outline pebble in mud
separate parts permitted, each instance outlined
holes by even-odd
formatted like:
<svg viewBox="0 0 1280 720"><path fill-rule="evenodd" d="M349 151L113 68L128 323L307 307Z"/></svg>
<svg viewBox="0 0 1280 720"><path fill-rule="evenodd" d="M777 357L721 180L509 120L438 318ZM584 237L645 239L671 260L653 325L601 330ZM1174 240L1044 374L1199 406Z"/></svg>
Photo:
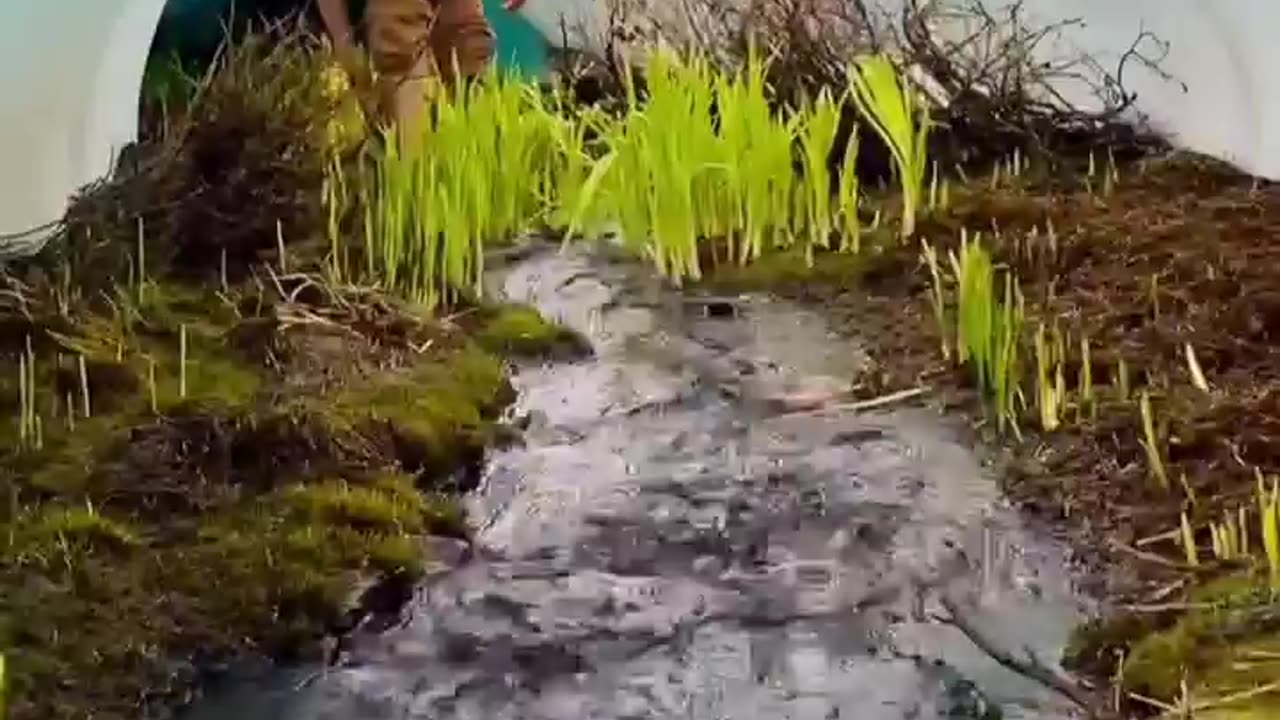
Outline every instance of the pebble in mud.
<svg viewBox="0 0 1280 720"><path fill-rule="evenodd" d="M1016 720L1060 720L1070 716L1062 700L1001 668L958 633L916 610L919 597L946 591L969 597L978 573L951 560L959 549L980 558L981 527L998 522L1036 553L1007 556L1006 562L1036 562L1042 594L1003 592L975 611L997 617L1043 657L1053 657L1077 618L1076 602L1055 549L1019 529L1013 516L993 504L999 495L967 450L939 426L935 415L901 410L869 417L839 409L839 399L858 369L858 349L833 342L821 320L777 303L734 302L734 312L688 318L677 303L652 302L640 308L627 264L599 265L583 254L553 252L529 257L507 270L505 286L513 300L538 302L545 313L585 325L597 309L597 354L568 368L526 367L514 379L522 412L544 412L555 432L530 433L524 446L495 452L475 502L475 516L495 519L481 529L473 558L425 585L407 626L353 639L360 666L330 672L298 693L246 692L189 719L354 720L563 720L767 720L995 718L990 709ZM722 395L717 386L742 379L742 363L726 362L725 353L750 360L754 372L740 395ZM771 407L779 392L791 399Z"/></svg>

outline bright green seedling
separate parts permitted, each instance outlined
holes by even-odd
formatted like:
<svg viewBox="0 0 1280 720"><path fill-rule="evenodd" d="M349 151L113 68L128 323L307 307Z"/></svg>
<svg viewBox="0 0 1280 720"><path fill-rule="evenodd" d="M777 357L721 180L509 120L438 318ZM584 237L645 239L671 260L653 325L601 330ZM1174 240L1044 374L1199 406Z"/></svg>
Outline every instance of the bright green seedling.
<svg viewBox="0 0 1280 720"><path fill-rule="evenodd" d="M1180 517L1180 542L1183 548L1187 565L1193 567L1199 566L1199 555L1194 536L1187 514L1183 512Z"/></svg>
<svg viewBox="0 0 1280 720"><path fill-rule="evenodd" d="M331 272L348 274L339 224L354 194L362 208L360 227L365 274L371 282L430 308L452 304L465 296L480 293L485 246L511 239L537 218L550 216L553 223L568 221L569 212L557 209L583 206L578 197L592 167L583 147L583 123L558 116L559 109L547 108L538 89L527 84L503 78L493 69L485 82L434 100L432 121L423 129L423 137L401 139L394 127L384 131L380 149L361 163L357 177L349 178L336 162L329 167L326 199L329 209ZM547 194L547 185L563 182L568 201Z"/></svg>
<svg viewBox="0 0 1280 720"><path fill-rule="evenodd" d="M1016 400L1019 395L1019 343L1024 315L1024 302L1013 275L1010 271L1003 272L1003 296L999 295L1000 285L990 253L982 246L976 234L972 240L962 231L959 256L952 251L949 256L957 288L956 311L956 356L959 363L970 365L980 391L989 401L1001 431L1010 428L1018 434ZM935 252L925 243L925 257L935 277L933 298L935 314L940 323L945 323L945 302L941 290L943 284Z"/></svg>
<svg viewBox="0 0 1280 720"><path fill-rule="evenodd" d="M1222 522L1210 522L1210 529L1213 556L1220 561L1231 561L1248 557L1247 519L1242 507L1237 513L1224 512Z"/></svg>
<svg viewBox="0 0 1280 720"><path fill-rule="evenodd" d="M926 240L921 239L922 256L925 261L931 275L930 294L931 304L939 333L940 343L940 351L944 359L950 361L952 356L949 338L952 327L948 321L944 282L936 250Z"/></svg>
<svg viewBox="0 0 1280 720"><path fill-rule="evenodd" d="M1090 344L1087 337L1081 336L1079 346L1081 360L1080 371L1078 379L1078 393L1079 397L1078 412L1079 419L1096 417L1097 408L1094 393L1091 352Z"/></svg>
<svg viewBox="0 0 1280 720"><path fill-rule="evenodd" d="M1143 432L1143 438L1141 442L1148 459L1151 474L1163 490L1168 490L1170 486L1168 475L1163 460L1155 427L1154 414L1148 393L1144 391L1140 397L1140 409Z"/></svg>
<svg viewBox="0 0 1280 720"><path fill-rule="evenodd" d="M841 225L840 250L858 253L861 249L861 227L858 213L860 206L859 195L861 191L856 172L856 163L859 150L859 137L855 125L847 142L839 174L837 196L837 210Z"/></svg>
<svg viewBox="0 0 1280 720"><path fill-rule="evenodd" d="M809 112L797 111L803 163L803 181L796 194L797 204L805 221L805 247L807 260L812 264L814 248L827 248L833 229L833 213L831 189L831 175L828 164L840 119L840 108L827 89L823 89Z"/></svg>
<svg viewBox="0 0 1280 720"><path fill-rule="evenodd" d="M1264 551L1267 561L1269 581L1273 592L1280 592L1280 484L1273 478L1268 488L1260 471L1255 467L1256 493L1260 516L1260 526Z"/></svg>
<svg viewBox="0 0 1280 720"><path fill-rule="evenodd" d="M858 61L848 72L851 98L889 148L896 164L902 193L902 236L908 237L914 234L917 213L921 203L927 163L927 142L931 126L928 110L920 96L909 87L888 58L882 55L874 55Z"/></svg>
<svg viewBox="0 0 1280 720"><path fill-rule="evenodd" d="M1037 405L1039 412L1041 428L1047 431L1056 430L1060 425L1063 389L1061 381L1061 362L1056 351L1057 345L1047 337L1045 324L1040 323L1035 336L1035 345L1037 372Z"/></svg>

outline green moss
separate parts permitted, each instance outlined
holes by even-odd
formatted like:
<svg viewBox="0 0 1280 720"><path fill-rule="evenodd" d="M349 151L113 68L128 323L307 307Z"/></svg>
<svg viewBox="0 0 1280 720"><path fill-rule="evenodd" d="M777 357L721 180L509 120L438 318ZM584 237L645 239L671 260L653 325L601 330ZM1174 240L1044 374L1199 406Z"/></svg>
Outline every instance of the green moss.
<svg viewBox="0 0 1280 720"><path fill-rule="evenodd" d="M802 252L771 252L747 265L723 265L716 267L702 283L705 287L722 292L744 292L763 291L784 286L815 282L838 284L857 278L865 269L867 262L867 254L839 253L824 253L817 256L810 265Z"/></svg>
<svg viewBox="0 0 1280 720"><path fill-rule="evenodd" d="M471 343L425 355L412 365L367 378L323 396L267 398L262 392L274 378L268 368L244 363L218 342L219 328L190 326L188 397L176 397L176 377L157 368L160 415L152 414L145 384L115 411L77 419L74 429L53 422L43 448L0 456L0 478L20 507L0 511L0 536L14 539L0 558L0 585L22 591L0 594L0 644L8 649L15 718L137 717L137 699L174 688L170 662L195 650L214 654L255 649L272 654L305 652L326 628L340 625L361 575L411 577L423 569L424 534L465 535L464 513L455 498L422 491L422 483L472 458L489 438L497 413L512 398L501 361ZM148 348L157 355L175 336L152 332L124 351L126 368ZM399 459L406 471L379 467Z"/></svg>
<svg viewBox="0 0 1280 720"><path fill-rule="evenodd" d="M515 305L496 305L482 309L479 323L471 336L484 349L500 355L515 357L579 357L591 353L590 342L571 329L549 321L532 308Z"/></svg>
<svg viewBox="0 0 1280 720"><path fill-rule="evenodd" d="M142 542L137 532L127 523L110 518L96 511L92 506L68 507L52 504L42 506L32 519L21 526L16 534L20 541L34 547L65 543L75 545L87 544L95 547L126 548L139 546Z"/></svg>
<svg viewBox="0 0 1280 720"><path fill-rule="evenodd" d="M1196 698L1222 697L1272 682L1280 675L1280 612L1275 611L1270 590L1258 576L1247 573L1218 579L1193 592L1188 609L1169 627L1141 638L1132 647L1124 665L1125 688L1159 699L1172 700L1179 696L1184 679ZM1245 709L1257 709L1259 702L1274 702L1274 698L1263 697L1244 704Z"/></svg>
<svg viewBox="0 0 1280 720"><path fill-rule="evenodd" d="M286 508L312 522L344 526L376 532L390 532L399 535L456 530L463 520L455 502L429 497L419 491L411 477L401 474L389 474L368 485L353 484L343 480L329 480L318 483L298 484L284 490L281 499Z"/></svg>
<svg viewBox="0 0 1280 720"><path fill-rule="evenodd" d="M91 489L86 484L104 452L127 436L130 422L125 416L104 415L84 420L77 420L73 429L62 425L49 425L43 449L37 451L12 453L3 463L21 474L26 478L25 486L39 493L50 493L65 497L84 497Z"/></svg>
<svg viewBox="0 0 1280 720"><path fill-rule="evenodd" d="M429 361L349 387L331 397L307 399L303 405L339 428L374 438L387 434L396 458L406 470L439 472L456 465L470 452L488 443L492 437L494 416L513 398L502 364L494 357L472 346L450 352L437 361Z"/></svg>
<svg viewBox="0 0 1280 720"><path fill-rule="evenodd" d="M185 395L182 386L182 356L177 351L160 355L158 359L149 359L148 364L154 362L156 400L160 410L186 404L195 403L231 408L243 407L252 403L263 386L265 368L252 368L243 360L228 353L222 337L189 337L185 365Z"/></svg>

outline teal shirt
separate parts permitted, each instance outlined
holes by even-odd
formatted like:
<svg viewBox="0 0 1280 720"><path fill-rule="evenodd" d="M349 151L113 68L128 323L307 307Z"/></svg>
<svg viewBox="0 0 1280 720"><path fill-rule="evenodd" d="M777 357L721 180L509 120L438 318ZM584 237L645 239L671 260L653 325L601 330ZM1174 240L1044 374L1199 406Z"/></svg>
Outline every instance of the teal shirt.
<svg viewBox="0 0 1280 720"><path fill-rule="evenodd" d="M242 20L264 16L279 17L309 4L304 0L168 0L159 23L151 51L153 59L169 59L176 55L185 70L199 72L211 61L223 37L223 28L232 17ZM505 11L502 0L484 0L484 9L496 35L495 61L500 69L534 79L544 78L549 71L549 44L540 31L521 14ZM362 15L367 0L351 0L350 5L354 20Z"/></svg>

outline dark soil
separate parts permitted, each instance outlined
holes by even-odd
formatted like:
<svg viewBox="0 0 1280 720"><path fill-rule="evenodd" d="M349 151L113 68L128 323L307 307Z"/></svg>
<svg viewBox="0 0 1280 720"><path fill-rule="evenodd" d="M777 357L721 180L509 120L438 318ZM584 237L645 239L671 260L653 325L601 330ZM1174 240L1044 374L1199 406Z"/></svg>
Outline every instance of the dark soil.
<svg viewBox="0 0 1280 720"><path fill-rule="evenodd" d="M1258 548L1255 468L1267 476L1280 470L1279 295L1274 277L1280 265L1280 190L1207 159L1170 155L1125 165L1110 192L1064 176L990 189L984 181L958 191L952 208L921 223L920 234L942 254L956 246L961 228L983 232L998 261L1015 270L1027 303L1028 324L1058 325L1070 339L1065 384L1074 389L1082 366L1078 338L1089 340L1096 409L1074 414L1055 432L1038 432L1031 412L1021 423L1024 439L1002 438L1012 452L1004 485L1009 496L1071 537L1098 591L1114 609L1082 633L1069 661L1100 684L1109 685L1121 657L1128 657L1126 690L1173 704L1185 674L1196 700L1245 690L1280 677L1280 662L1251 659L1248 671L1223 672L1241 664L1241 649L1222 627L1191 612L1185 602L1239 598L1244 589L1255 587L1255 565L1213 562L1207 524L1243 507L1252 513L1254 548ZM943 360L919 243L886 242L877 256L865 258L825 256L810 270L788 257L719 276L715 282L727 287L767 287L780 295L821 306L835 323L871 343L874 356L894 359L860 381L867 396L925 384L946 404L968 410L988 437L995 437L967 371ZM1123 357L1134 393L1149 391L1172 491L1155 483L1144 449L1142 425L1135 396L1120 397L1117 368ZM1202 564L1189 568L1176 534L1184 510L1196 531ZM1211 387L1207 394L1193 385L1185 354L1189 343ZM1250 641L1263 642L1276 632L1260 622L1245 623ZM1270 605L1255 593L1246 593L1250 609ZM1136 713L1152 709L1141 701L1129 704ZM1056 252L1045 239L1051 227L1056 238Z"/></svg>

